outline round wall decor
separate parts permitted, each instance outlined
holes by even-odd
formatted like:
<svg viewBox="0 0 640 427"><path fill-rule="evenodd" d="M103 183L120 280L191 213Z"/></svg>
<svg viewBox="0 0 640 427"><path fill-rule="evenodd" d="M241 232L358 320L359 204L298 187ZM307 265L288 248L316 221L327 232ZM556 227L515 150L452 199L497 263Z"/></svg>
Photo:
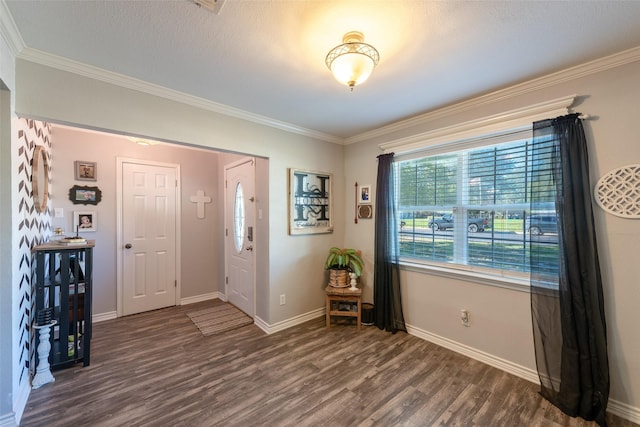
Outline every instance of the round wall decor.
<svg viewBox="0 0 640 427"><path fill-rule="evenodd" d="M599 206L606 211L614 215L625 218L640 218L640 164L635 164L621 167L610 171L599 179L594 189L594 196Z"/></svg>

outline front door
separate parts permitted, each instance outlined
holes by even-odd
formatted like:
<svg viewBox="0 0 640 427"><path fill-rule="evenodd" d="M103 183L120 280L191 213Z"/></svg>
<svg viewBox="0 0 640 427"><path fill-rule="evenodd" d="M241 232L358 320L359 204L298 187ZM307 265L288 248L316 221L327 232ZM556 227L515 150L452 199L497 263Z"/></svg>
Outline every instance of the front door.
<svg viewBox="0 0 640 427"><path fill-rule="evenodd" d="M119 289L121 306L118 310L119 315L127 315L176 305L177 285L176 262L177 202L177 180L179 173L179 166L132 160L125 160L120 163L121 184L119 188L121 194L120 229L119 249L121 253L122 285Z"/></svg>
<svg viewBox="0 0 640 427"><path fill-rule="evenodd" d="M255 196L254 192L255 184L255 161L251 157L235 163L225 166L225 258L226 292L228 301L253 318L255 305L255 272L254 268L255 260Z"/></svg>

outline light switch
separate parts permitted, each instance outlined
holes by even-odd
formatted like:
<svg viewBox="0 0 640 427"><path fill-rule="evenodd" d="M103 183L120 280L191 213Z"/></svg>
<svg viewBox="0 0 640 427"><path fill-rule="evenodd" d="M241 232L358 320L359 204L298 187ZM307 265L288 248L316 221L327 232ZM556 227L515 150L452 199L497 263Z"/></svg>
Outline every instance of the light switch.
<svg viewBox="0 0 640 427"><path fill-rule="evenodd" d="M64 217L63 208L55 208L54 211L54 217L56 218L60 218Z"/></svg>

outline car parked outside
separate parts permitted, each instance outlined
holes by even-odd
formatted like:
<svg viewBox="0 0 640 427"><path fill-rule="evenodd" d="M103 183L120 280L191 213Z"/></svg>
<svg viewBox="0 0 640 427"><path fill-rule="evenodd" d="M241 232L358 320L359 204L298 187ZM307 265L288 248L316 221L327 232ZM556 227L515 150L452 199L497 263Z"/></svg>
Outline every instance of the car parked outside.
<svg viewBox="0 0 640 427"><path fill-rule="evenodd" d="M445 214L440 218L429 219L428 226L435 231L441 230L444 231L454 228L454 223L453 216L449 214ZM468 226L467 228L469 232L481 232L490 227L489 222L487 218L468 218Z"/></svg>
<svg viewBox="0 0 640 427"><path fill-rule="evenodd" d="M555 215L542 215L534 214L526 218L525 223L525 230L532 235L542 235L546 233L557 233L557 219Z"/></svg>

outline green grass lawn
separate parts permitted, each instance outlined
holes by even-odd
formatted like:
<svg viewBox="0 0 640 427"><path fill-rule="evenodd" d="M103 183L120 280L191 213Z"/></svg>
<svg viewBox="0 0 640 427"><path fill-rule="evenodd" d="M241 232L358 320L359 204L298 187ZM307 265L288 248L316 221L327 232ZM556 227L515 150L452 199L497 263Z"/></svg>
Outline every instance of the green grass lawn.
<svg viewBox="0 0 640 427"><path fill-rule="evenodd" d="M493 223L495 231L506 232L523 232L523 219L495 219ZM428 224L429 218L417 218L415 219L406 219L400 220L405 223L403 229L410 229L414 227L419 228L428 228Z"/></svg>
<svg viewBox="0 0 640 427"><path fill-rule="evenodd" d="M520 242L509 243L486 241L487 242L471 241L468 244L468 264L516 271L529 271L531 247ZM411 242L410 237L404 237L400 243L400 253L401 257L432 259L436 261L447 262L454 262L454 241L434 237ZM544 245L536 245L534 249L539 265L544 272L551 274L558 274L558 248L556 244L546 244Z"/></svg>

